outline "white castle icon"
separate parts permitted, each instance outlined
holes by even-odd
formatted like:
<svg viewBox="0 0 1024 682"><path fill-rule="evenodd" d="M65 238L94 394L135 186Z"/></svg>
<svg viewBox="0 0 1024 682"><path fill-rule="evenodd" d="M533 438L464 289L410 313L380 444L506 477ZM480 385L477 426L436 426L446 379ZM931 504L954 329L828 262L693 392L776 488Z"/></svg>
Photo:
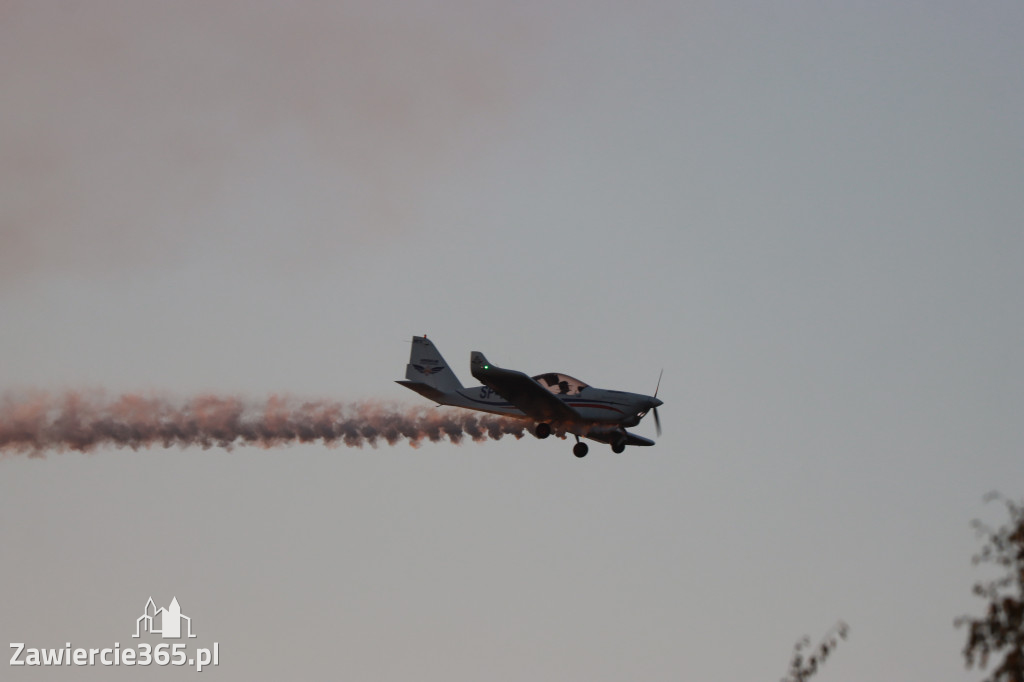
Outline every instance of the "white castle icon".
<svg viewBox="0 0 1024 682"><path fill-rule="evenodd" d="M187 637L192 638L197 637L191 631L191 619L181 613L180 607L175 596L167 608L162 608L157 609L151 596L145 605L144 614L137 619L136 633L132 636L136 638L141 637L141 632L148 632L152 634L161 634L163 638L169 638L176 639L181 638L181 623L185 620Z"/></svg>

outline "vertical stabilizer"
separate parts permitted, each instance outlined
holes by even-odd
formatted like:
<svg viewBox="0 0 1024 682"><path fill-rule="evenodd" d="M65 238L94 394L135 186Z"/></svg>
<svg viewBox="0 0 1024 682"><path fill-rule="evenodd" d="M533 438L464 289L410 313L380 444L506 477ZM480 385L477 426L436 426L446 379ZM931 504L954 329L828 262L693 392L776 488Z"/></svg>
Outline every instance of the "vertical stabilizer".
<svg viewBox="0 0 1024 682"><path fill-rule="evenodd" d="M409 363L406 370L406 380L414 383L425 384L446 394L464 388L432 342L425 337L413 337Z"/></svg>

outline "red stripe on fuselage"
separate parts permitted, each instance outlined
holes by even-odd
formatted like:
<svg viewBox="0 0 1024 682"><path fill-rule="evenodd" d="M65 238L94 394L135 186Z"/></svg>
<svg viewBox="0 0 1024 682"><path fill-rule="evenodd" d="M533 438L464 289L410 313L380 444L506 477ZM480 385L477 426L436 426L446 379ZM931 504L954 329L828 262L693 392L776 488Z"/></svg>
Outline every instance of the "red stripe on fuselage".
<svg viewBox="0 0 1024 682"><path fill-rule="evenodd" d="M623 411L616 408L605 405L588 403L568 403L571 407L576 408L587 408L602 409L617 412L624 415Z"/></svg>

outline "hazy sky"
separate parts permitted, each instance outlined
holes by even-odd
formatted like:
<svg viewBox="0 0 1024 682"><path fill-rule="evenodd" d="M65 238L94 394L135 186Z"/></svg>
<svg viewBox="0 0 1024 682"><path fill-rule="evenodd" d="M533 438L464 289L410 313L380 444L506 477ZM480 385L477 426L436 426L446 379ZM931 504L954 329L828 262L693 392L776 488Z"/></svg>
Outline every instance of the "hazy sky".
<svg viewBox="0 0 1024 682"><path fill-rule="evenodd" d="M401 386L411 335L429 333L466 384L470 350L531 374L560 370L597 386L650 393L662 368L663 434L656 446L616 455L596 443L583 461L560 439L366 448L112 450L0 458L0 641L43 647L128 645L147 597L164 606L176 596L204 645L220 642L219 679L483 680L778 680L795 640L845 620L853 630L818 677L823 680L980 679L963 668L954 616L975 612L972 517L1001 521L1001 509L981 503L988 490L1024 493L1024 8L1018 2L495 3L3 2L0 12L0 393L79 388L311 398L425 402ZM7 669L3 679L128 679L190 675L170 668Z"/></svg>

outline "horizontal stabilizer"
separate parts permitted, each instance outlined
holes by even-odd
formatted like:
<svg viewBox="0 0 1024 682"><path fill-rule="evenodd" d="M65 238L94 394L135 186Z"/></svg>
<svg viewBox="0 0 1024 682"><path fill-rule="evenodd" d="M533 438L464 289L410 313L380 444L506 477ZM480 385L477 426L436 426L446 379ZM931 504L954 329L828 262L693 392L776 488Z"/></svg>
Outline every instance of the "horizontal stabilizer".
<svg viewBox="0 0 1024 682"><path fill-rule="evenodd" d="M400 380L395 382L406 387L431 400L439 404L446 404L445 393L437 388L421 382L404 380Z"/></svg>

